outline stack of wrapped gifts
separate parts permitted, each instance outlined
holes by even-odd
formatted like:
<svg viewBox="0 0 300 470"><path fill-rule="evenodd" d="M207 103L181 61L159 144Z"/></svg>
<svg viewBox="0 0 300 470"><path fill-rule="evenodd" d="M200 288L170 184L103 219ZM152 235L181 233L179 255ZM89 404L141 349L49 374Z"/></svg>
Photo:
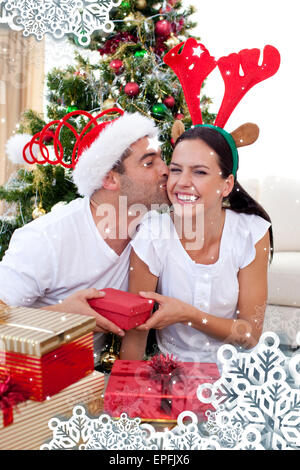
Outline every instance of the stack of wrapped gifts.
<svg viewBox="0 0 300 470"><path fill-rule="evenodd" d="M99 414L104 387L104 374L94 371L93 334L95 318L76 314L67 314L30 308L1 306L0 315L0 449L38 449L51 435L47 422L56 415L71 415L73 406L80 403Z"/></svg>
<svg viewBox="0 0 300 470"><path fill-rule="evenodd" d="M197 396L197 387L203 383L213 383L220 377L216 364L179 362L171 356L159 354L148 361L135 361L115 360L107 383L103 374L94 370L93 332L96 322L94 317L29 308L0 306L0 449L39 449L45 441L51 438L51 432L48 426L49 420L56 416L71 416L74 405L83 404L94 417L104 412L115 418L119 418L124 411L131 418L138 417L145 421L175 423L179 414L183 411L193 411L201 421L206 419L205 412L212 408L210 404L201 402ZM107 289L106 296L89 303L97 312L111 319L125 329L133 328L150 316L154 303L133 294Z"/></svg>

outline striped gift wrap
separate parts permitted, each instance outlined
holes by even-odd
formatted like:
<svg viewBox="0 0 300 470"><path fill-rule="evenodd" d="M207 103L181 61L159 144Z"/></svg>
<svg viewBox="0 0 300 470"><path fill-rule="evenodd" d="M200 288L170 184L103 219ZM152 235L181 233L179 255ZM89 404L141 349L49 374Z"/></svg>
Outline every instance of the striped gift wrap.
<svg viewBox="0 0 300 470"><path fill-rule="evenodd" d="M93 343L93 330L95 326L95 319L84 315L63 313L31 308L0 306L0 381L11 375L15 381L28 395L31 400L43 401L47 397L55 394L89 374L94 370Z"/></svg>
<svg viewBox="0 0 300 470"><path fill-rule="evenodd" d="M102 411L103 405L103 395L105 383L104 374L93 370L93 372L55 395L42 402L28 400L20 404L13 408L13 423L4 427L4 420L2 412L0 410L0 450L39 450L41 445L47 440L52 438L52 433L48 426L49 420L56 416L62 416L69 418L72 414L73 406L80 404L84 404L91 415L97 415Z"/></svg>

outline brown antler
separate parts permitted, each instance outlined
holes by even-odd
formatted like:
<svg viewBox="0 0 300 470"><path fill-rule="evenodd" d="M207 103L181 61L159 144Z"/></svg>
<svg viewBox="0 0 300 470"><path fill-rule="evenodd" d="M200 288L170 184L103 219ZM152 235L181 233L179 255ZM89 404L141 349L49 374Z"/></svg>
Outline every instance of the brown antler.
<svg viewBox="0 0 300 470"><path fill-rule="evenodd" d="M164 57L164 62L173 69L179 80L182 86L184 94L189 110L193 124L202 124L202 115L200 107L200 93L202 85L205 79L217 65L215 58L211 56L205 46L199 43L194 38L190 38L184 43L180 43L170 50Z"/></svg>
<svg viewBox="0 0 300 470"><path fill-rule="evenodd" d="M278 70L280 63L280 55L277 49L272 46L268 45L264 47L263 58L263 62L261 66L258 65L260 54L260 49L242 50L238 54L234 53L226 57L223 57L218 60L218 65L225 84L225 91L223 100L214 125L220 127L224 127L232 112L243 97L254 85L274 75ZM245 75L240 75L240 66L241 66Z"/></svg>

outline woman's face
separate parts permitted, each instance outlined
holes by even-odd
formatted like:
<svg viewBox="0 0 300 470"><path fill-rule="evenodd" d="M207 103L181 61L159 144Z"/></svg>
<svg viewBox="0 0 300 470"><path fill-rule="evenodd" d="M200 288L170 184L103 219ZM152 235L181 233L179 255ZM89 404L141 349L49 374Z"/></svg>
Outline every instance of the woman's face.
<svg viewBox="0 0 300 470"><path fill-rule="evenodd" d="M221 170L218 164L218 156L214 150L203 141L199 139L194 140L185 140L179 143L174 150L169 169L169 174L167 186L168 197L173 205L178 204L183 206L192 205L203 204L206 211L222 206L222 201L230 192L233 186L234 179L232 174L227 179L222 178Z"/></svg>

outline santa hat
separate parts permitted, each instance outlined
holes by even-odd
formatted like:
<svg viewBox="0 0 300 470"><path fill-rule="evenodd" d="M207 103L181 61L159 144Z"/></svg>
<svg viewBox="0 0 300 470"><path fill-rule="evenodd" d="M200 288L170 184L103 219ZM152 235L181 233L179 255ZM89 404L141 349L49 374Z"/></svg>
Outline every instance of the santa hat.
<svg viewBox="0 0 300 470"><path fill-rule="evenodd" d="M122 116L112 121L101 123L88 132L78 146L78 160L73 172L73 180L78 189L79 194L90 197L95 191L101 188L103 180L106 174L119 162L122 155L134 142L146 136L153 137L157 136L158 130L152 119L146 117L138 113L129 113L125 112Z"/></svg>
<svg viewBox="0 0 300 470"><path fill-rule="evenodd" d="M31 141L32 135L26 133L22 134L20 133L16 133L8 139L5 146L5 150L8 157L13 164L24 164L23 151L24 147ZM33 154L37 157L38 151L38 145L34 145L32 149Z"/></svg>
<svg viewBox="0 0 300 470"><path fill-rule="evenodd" d="M89 112L77 110L68 113L61 119L50 122L38 133L33 136L22 134L14 135L7 143L6 150L10 159L16 163L24 163L24 159L28 164L60 164L66 168L73 168L73 180L78 189L79 194L90 197L95 191L101 188L104 177L120 160L123 154L135 141L147 136L154 139L158 134L158 129L155 125L153 120L138 113L129 113L117 108L110 108L93 117ZM61 129L65 126L72 131L76 140L72 154L72 163L64 162L64 148L59 138ZM72 124L68 122L70 118L80 117L88 118L88 122L79 134ZM98 119L113 112L122 115L112 120L98 123ZM50 132L53 139L53 145L47 147L45 139ZM51 130L54 125L56 127L55 132Z"/></svg>

